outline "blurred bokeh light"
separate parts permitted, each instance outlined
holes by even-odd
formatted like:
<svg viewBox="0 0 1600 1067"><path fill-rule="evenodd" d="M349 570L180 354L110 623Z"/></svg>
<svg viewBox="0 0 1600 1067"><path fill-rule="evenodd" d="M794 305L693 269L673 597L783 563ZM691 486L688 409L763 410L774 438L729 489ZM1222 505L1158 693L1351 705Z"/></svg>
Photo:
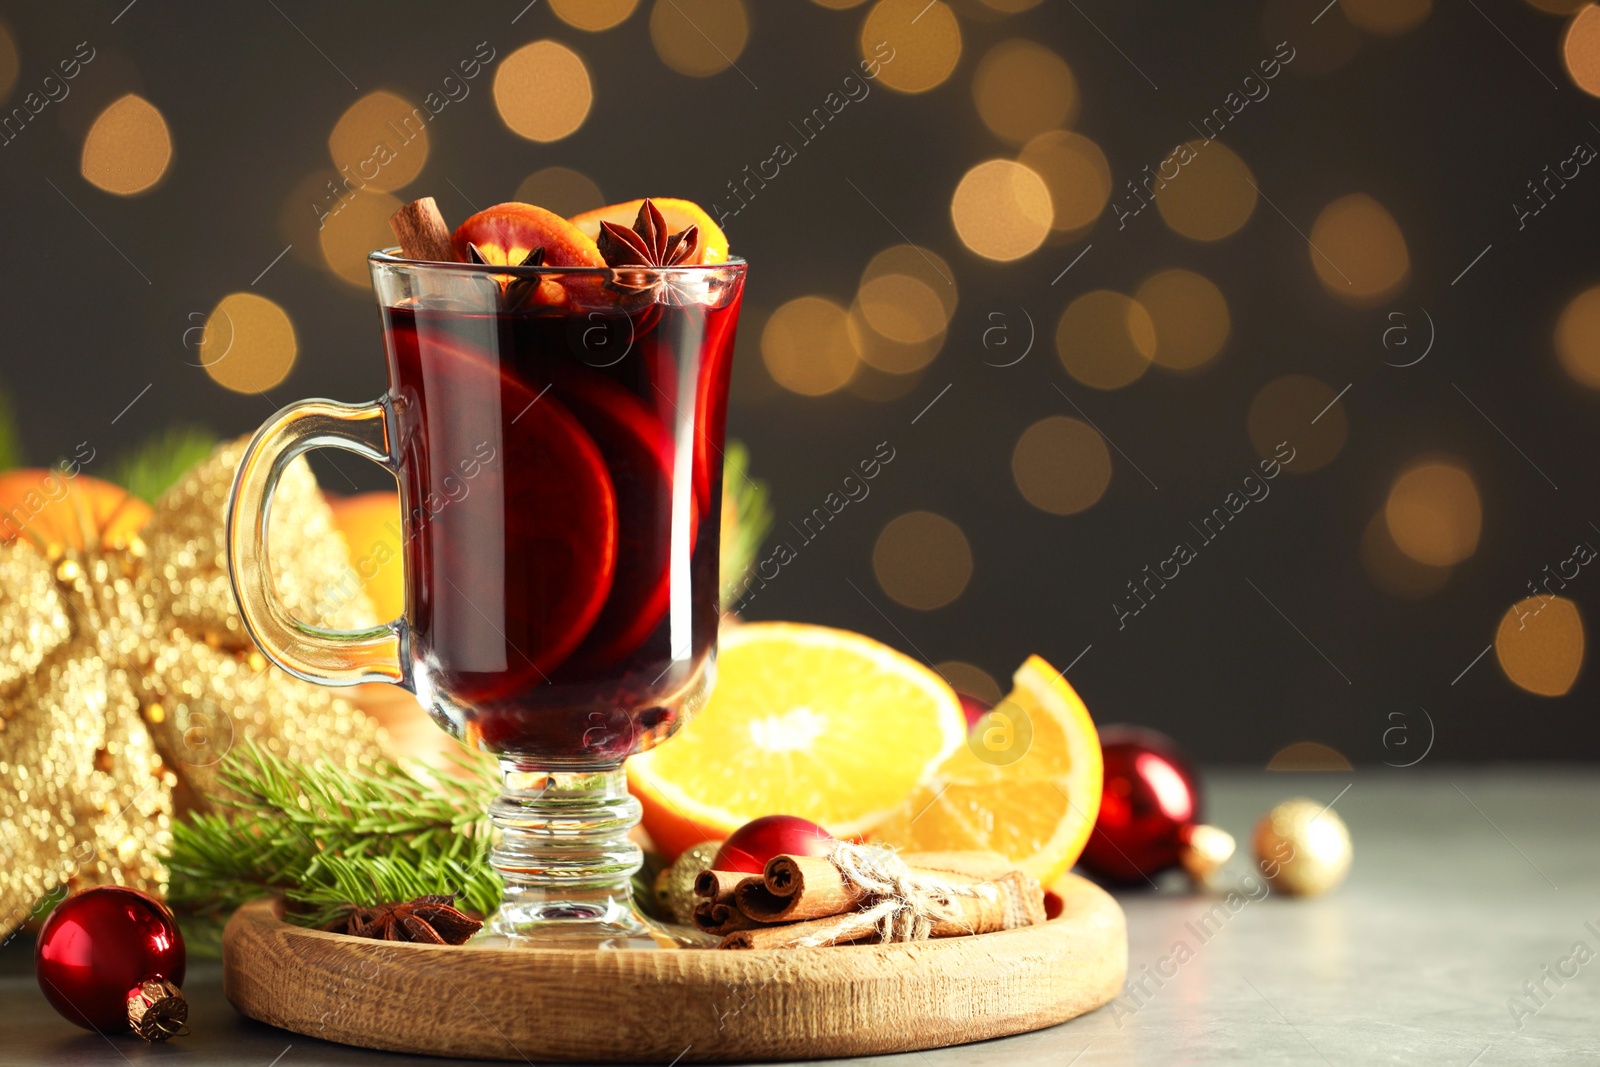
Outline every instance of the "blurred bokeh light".
<svg viewBox="0 0 1600 1067"><path fill-rule="evenodd" d="M1477 548L1482 526L1482 507L1476 484L1464 465L1451 458L1434 458L1419 462L1405 470L1393 483L1385 507L1385 516L1390 535L1400 550L1417 561L1437 567L1453 565L1470 557Z"/></svg>
<svg viewBox="0 0 1600 1067"><path fill-rule="evenodd" d="M1215 359L1228 339L1231 323L1227 302L1218 287L1199 273L1174 267L1146 278L1135 293L1135 300L1146 309L1154 325L1156 340L1154 362L1175 370L1194 370Z"/></svg>
<svg viewBox="0 0 1600 1067"><path fill-rule="evenodd" d="M1399 293L1410 277L1410 260L1406 242L1395 220L1383 206L1367 194L1357 193L1344 196L1328 204L1316 218L1310 233L1308 253L1319 280L1331 295L1354 306L1371 307Z"/></svg>
<svg viewBox="0 0 1600 1067"><path fill-rule="evenodd" d="M818 296L801 296L780 306L768 319L761 336L761 356L772 378L789 391L806 396L821 396L838 390L849 381L857 366L859 357L850 336L845 310L834 301Z"/></svg>
<svg viewBox="0 0 1600 1067"><path fill-rule="evenodd" d="M1314 77L1330 73L1350 61L1359 51L1362 38L1336 4L1323 11L1315 25L1315 32L1306 32L1310 15L1305 0L1268 0L1263 10L1261 42L1269 48L1277 49L1284 44L1283 54L1292 57L1283 68L1295 76Z"/></svg>
<svg viewBox="0 0 1600 1067"><path fill-rule="evenodd" d="M1101 434L1079 419L1062 416L1049 416L1034 423L1024 430L1014 447L1011 463L1013 477L1019 491L1030 504L1050 514L1069 515L1086 510L1101 499L1111 480L1111 459Z"/></svg>
<svg viewBox="0 0 1600 1067"><path fill-rule="evenodd" d="M649 21L650 36L658 55L667 66L678 73L694 77L708 77L734 66L748 42L750 31L749 19L742 0L656 0Z"/></svg>
<svg viewBox="0 0 1600 1067"><path fill-rule="evenodd" d="M1351 24L1360 29L1376 34L1388 36L1402 34L1422 24L1431 12L1432 0L1339 0L1341 9Z"/></svg>
<svg viewBox="0 0 1600 1067"><path fill-rule="evenodd" d="M979 667L963 661L951 660L936 664L934 668L957 692L973 697L990 706L998 704L1004 695L994 677Z"/></svg>
<svg viewBox="0 0 1600 1067"><path fill-rule="evenodd" d="M607 203L598 185L582 172L563 166L549 166L532 173L519 184L514 198L518 201L542 207L564 217L568 217L603 206Z"/></svg>
<svg viewBox="0 0 1600 1067"><path fill-rule="evenodd" d="M171 160L173 148L168 126L160 111L143 97L130 93L115 100L100 113L88 131L81 154L81 174L87 181L106 192L124 196L134 195L150 189L163 177Z"/></svg>
<svg viewBox="0 0 1600 1067"><path fill-rule="evenodd" d="M851 340L863 364L883 374L900 376L912 374L926 366L937 356L947 335L942 327L928 338L913 342L896 341L884 336L870 325L858 299L849 310L847 324ZM863 390L851 390L873 399L887 399L886 393L900 395L900 387L885 383L861 382Z"/></svg>
<svg viewBox="0 0 1600 1067"><path fill-rule="evenodd" d="M978 64L973 83L973 98L981 120L999 139L1019 145L1055 127L1070 126L1076 121L1080 100L1077 82L1069 66L1054 51L1028 40L1006 40L990 48Z"/></svg>
<svg viewBox="0 0 1600 1067"><path fill-rule="evenodd" d="M952 198L951 214L958 236L970 250L989 259L1008 261L1021 258L1036 250L1050 232L1054 216L1050 194L1044 180L1030 168L1011 160L993 159L973 167L962 178Z"/></svg>
<svg viewBox="0 0 1600 1067"><path fill-rule="evenodd" d="M595 32L611 29L626 20L638 6L639 0L549 0L550 6L555 15L567 24L579 29Z"/></svg>
<svg viewBox="0 0 1600 1067"><path fill-rule="evenodd" d="M1384 511L1380 509L1372 516L1363 532L1360 548L1361 563L1368 576L1380 590L1399 599L1418 600L1431 596L1445 587L1453 570L1448 566L1434 566L1417 561L1400 550L1390 534Z"/></svg>
<svg viewBox="0 0 1600 1067"><path fill-rule="evenodd" d="M362 97L348 107L334 126L328 142L329 152L335 169L358 186L381 192L399 189L417 178L429 156L428 113L392 92L376 91Z"/></svg>
<svg viewBox="0 0 1600 1067"><path fill-rule="evenodd" d="M1560 362L1569 375L1582 384L1600 390L1600 284L1582 291L1566 305L1558 319L1555 331L1554 344Z"/></svg>
<svg viewBox="0 0 1600 1067"><path fill-rule="evenodd" d="M1559 697L1571 690L1582 668L1586 641L1584 626L1576 604L1566 597L1537 595L1519 601L1506 612L1497 629L1494 645L1498 661L1507 678L1523 690L1542 696Z"/></svg>
<svg viewBox="0 0 1600 1067"><path fill-rule="evenodd" d="M1104 153L1097 144L1088 138L1072 131L1056 130L1039 134L1028 142L1019 155L1018 161L1039 175L1044 182L1051 198L1053 213L1051 228L1059 233L1074 235L1088 228L1102 213L1110 197L1112 180L1109 164Z"/></svg>
<svg viewBox="0 0 1600 1067"><path fill-rule="evenodd" d="M1238 155L1220 141L1191 140L1178 150L1179 154L1166 168L1177 167L1177 175L1166 180L1166 173L1156 172L1153 181L1155 203L1163 220L1174 232L1198 241L1216 241L1234 234L1248 221L1255 207L1257 194L1250 169ZM1185 159L1184 149L1193 154Z"/></svg>
<svg viewBox="0 0 1600 1067"><path fill-rule="evenodd" d="M921 279L907 274L887 273L872 278L860 287L857 298L863 318L871 328L887 339L904 344L923 343L944 331L946 321L943 305L935 291Z"/></svg>
<svg viewBox="0 0 1600 1067"><path fill-rule="evenodd" d="M1277 772L1346 772L1354 769L1349 759L1336 749L1324 743L1312 741L1299 741L1286 746L1276 752L1267 763L1266 770Z"/></svg>
<svg viewBox="0 0 1600 1067"><path fill-rule="evenodd" d="M1348 437L1348 424L1343 405L1334 402L1339 392L1315 378L1298 373L1279 377L1263 386L1252 401L1247 417L1247 433L1256 453L1263 459L1278 458L1278 449L1286 443L1294 458L1285 464L1285 469L1300 474L1310 473L1326 466L1338 456Z"/></svg>
<svg viewBox="0 0 1600 1067"><path fill-rule="evenodd" d="M395 245L395 239L388 220L402 203L391 194L361 190L353 193L345 192L344 199L328 204L329 212L318 235L319 245L326 265L336 276L365 293L370 291L371 285L367 257L372 251Z"/></svg>
<svg viewBox="0 0 1600 1067"><path fill-rule="evenodd" d="M860 48L863 59L870 60L892 56L891 60L882 64L877 79L892 89L907 93L925 92L944 82L954 70L961 56L962 40L958 23L952 10L941 0L877 0L864 22L860 37Z"/></svg>
<svg viewBox="0 0 1600 1067"><path fill-rule="evenodd" d="M525 45L504 57L496 69L493 84L493 95L499 115L508 128L520 136L536 142L550 142L562 139L580 128L588 115L593 101L593 91L589 72L581 57L568 46L553 40L540 40Z"/></svg>
<svg viewBox="0 0 1600 1067"><path fill-rule="evenodd" d="M1600 96L1600 5L1591 3L1579 10L1568 27L1562 46L1563 60L1570 77L1579 88L1591 95Z"/></svg>
<svg viewBox="0 0 1600 1067"><path fill-rule="evenodd" d="M272 388L284 380L294 365L297 352L296 334L290 317L277 303L254 293L236 292L223 297L207 318L198 353L200 363L211 378L226 389L240 393L259 393Z"/></svg>
<svg viewBox="0 0 1600 1067"><path fill-rule="evenodd" d="M1147 310L1135 300L1124 294L1102 289L1083 293L1068 306L1058 323L1055 338L1058 356L1064 368L1075 380L1097 389L1108 390L1121 388L1137 380L1146 372L1156 351L1157 341L1155 326Z"/></svg>
<svg viewBox="0 0 1600 1067"><path fill-rule="evenodd" d="M973 567L970 545L960 527L944 516L921 510L905 513L890 521L879 534L872 555L873 570L880 586L889 597L903 606L919 610L932 610L945 606L958 598L969 582Z"/></svg>
<svg viewBox="0 0 1600 1067"><path fill-rule="evenodd" d="M0 101L5 100L16 85L20 71L20 57L15 40L9 28L4 22L0 22Z"/></svg>

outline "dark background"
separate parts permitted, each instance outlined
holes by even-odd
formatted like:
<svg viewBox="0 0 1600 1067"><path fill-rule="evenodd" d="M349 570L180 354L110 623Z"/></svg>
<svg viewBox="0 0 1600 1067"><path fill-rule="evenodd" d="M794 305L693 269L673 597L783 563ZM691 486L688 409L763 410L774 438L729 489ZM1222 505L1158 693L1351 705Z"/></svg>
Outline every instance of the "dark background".
<svg viewBox="0 0 1600 1067"><path fill-rule="evenodd" d="M1593 535L1597 395L1565 375L1551 348L1554 319L1575 293L1599 281L1600 176L1585 172L1520 233L1509 205L1581 139L1600 146L1600 103L1571 84L1560 62L1562 19L1509 0L1441 1L1418 28L1392 39L1360 34L1320 0L1273 3L1272 20L1291 29L1267 38L1262 5L1051 0L1006 18L961 3L962 63L938 89L911 97L882 88L846 112L728 227L733 249L752 263L729 426L772 489L779 526L808 512L884 439L898 451L866 502L851 507L749 606L747 617L799 619L858 629L929 661L968 660L1002 679L1031 651L1063 667L1099 721L1138 721L1173 733L1197 758L1262 763L1290 742L1320 740L1356 761L1410 761L1435 725L1434 759L1590 759L1600 754L1592 669L1562 699L1537 698L1510 684L1491 653L1466 671L1527 583ZM328 131L355 98L380 87L417 101L486 39L500 55L551 36L585 57L596 104L580 131L548 146L514 137L495 114L487 73L431 124L428 166L399 196L435 195L450 219L511 196L529 172L557 163L585 172L614 200L654 193L710 201L853 69L867 5L839 12L795 0L747 0L752 32L735 70L697 79L668 70L650 45L648 0L619 28L591 35L558 22L544 3L136 3L117 2L3 6L22 64L10 105L85 39L99 52L64 99L0 152L4 199L3 384L19 410L29 461L46 464L87 440L111 456L180 421L232 436L252 430L277 406L305 396L368 400L384 388L375 305L299 252L284 257L255 288L292 314L301 347L293 374L266 397L226 393L197 368L184 333L225 294L245 289L288 241L278 220L296 183L328 164ZM1310 78L1293 64L1223 135L1267 196L1237 235L1210 245L1186 240L1148 216L1120 232L1108 212L1082 240L998 265L967 252L950 224L949 199L963 172L982 159L1015 154L985 129L971 101L972 70L989 45L1013 36L1041 41L1071 64L1084 100L1075 127L1105 149L1116 185L1159 160L1286 35L1305 56L1322 35L1361 39L1358 52L1334 71ZM847 304L868 259L906 238L940 252L956 272L961 301L942 351L907 394L890 402L787 394L765 374L757 344L767 314L791 297L820 292ZM1129 293L1155 269L1198 269L1227 295L1234 331L1222 356L1198 375L1153 371L1127 389L1099 393L1067 378L1051 344L1055 321L1074 295L1100 286ZM1245 415L1262 384L1294 371L1343 389L1350 437L1332 465L1284 478L1122 632L1109 605L1256 464ZM1361 533L1407 462L1440 449L1472 471L1484 505L1481 543L1438 593L1412 603L1379 591L1360 564ZM1331 300L1315 278L1303 234L1325 203L1355 190L1373 195L1397 220L1411 253L1411 282L1387 305L1360 311ZM1050 516L1024 502L1011 478L1010 454L1022 429L1046 415L1074 413L1057 385L1159 486L1157 490L1117 454L1105 498L1077 516ZM871 548L887 521L918 508L958 522L972 544L974 575L959 599L930 613L899 607L874 582ZM83 132L105 104L131 90L155 103L171 127L176 156L161 185L138 197L108 196L78 175ZM1033 354L1013 368L988 367L981 341L990 313L1026 310L1040 331ZM1408 370L1384 365L1387 313L1425 308L1438 329L1431 356ZM318 469L331 489L384 487L386 476L345 461ZM1582 574L1565 593L1592 619L1600 580ZM1413 725L1411 748L1384 744L1397 721ZM1087 242L1094 252L1051 285Z"/></svg>

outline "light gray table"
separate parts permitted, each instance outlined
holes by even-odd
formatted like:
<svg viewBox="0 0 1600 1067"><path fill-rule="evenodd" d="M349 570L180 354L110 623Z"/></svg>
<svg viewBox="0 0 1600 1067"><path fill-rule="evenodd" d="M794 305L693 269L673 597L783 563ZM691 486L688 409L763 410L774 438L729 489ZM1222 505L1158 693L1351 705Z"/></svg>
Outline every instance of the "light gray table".
<svg viewBox="0 0 1600 1067"><path fill-rule="evenodd" d="M1336 776L1212 773L1210 819L1246 841L1254 820L1276 801L1297 794L1336 801L1355 841L1355 868L1343 888L1329 897L1301 902L1270 895L1201 925L1217 901L1180 893L1122 895L1130 930L1130 976L1147 990L1061 1027L999 1041L872 1061L920 1067L1017 1064L1202 1063L1414 1064L1593 1063L1600 1058L1600 961L1576 962L1574 945L1600 953L1600 773L1568 768L1477 770L1418 767L1403 771ZM191 1038L152 1048L128 1037L112 1041L71 1028L44 1003L31 974L31 944L24 939L0 951L0 1064L212 1064L299 1067L315 1064L427 1063L422 1059L365 1052L277 1031L239 1018L222 998L217 964L192 966L186 988L193 1006ZM1545 985L1536 1001L1524 992L1528 981Z"/></svg>

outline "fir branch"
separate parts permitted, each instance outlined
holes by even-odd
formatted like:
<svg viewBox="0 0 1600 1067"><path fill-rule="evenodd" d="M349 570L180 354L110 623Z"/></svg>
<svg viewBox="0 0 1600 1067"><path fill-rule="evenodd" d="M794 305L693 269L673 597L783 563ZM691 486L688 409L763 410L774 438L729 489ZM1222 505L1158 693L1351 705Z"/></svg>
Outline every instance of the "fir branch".
<svg viewBox="0 0 1600 1067"><path fill-rule="evenodd" d="M239 905L270 892L282 892L290 905L285 917L302 925L321 925L350 905L371 906L433 893L456 893L463 907L487 915L497 907L501 893L500 880L487 861L493 835L484 809L496 790L488 760L459 757L462 765L474 773L470 779L438 774L422 766L383 760L363 770L348 770L326 764L295 764L248 744L228 754L218 778L225 790L219 811L199 814L175 826L169 867L169 903L199 920L199 941Z"/></svg>
<svg viewBox="0 0 1600 1067"><path fill-rule="evenodd" d="M737 440L728 442L724 456L724 494L733 512L730 530L725 525L719 561L720 583L724 606L735 602L739 582L754 563L774 519L767 484L749 476L749 449Z"/></svg>
<svg viewBox="0 0 1600 1067"><path fill-rule="evenodd" d="M148 503L152 503L196 465L210 455L218 442L216 435L205 429L189 426L175 426L148 440L134 451L121 457L113 466L109 479Z"/></svg>

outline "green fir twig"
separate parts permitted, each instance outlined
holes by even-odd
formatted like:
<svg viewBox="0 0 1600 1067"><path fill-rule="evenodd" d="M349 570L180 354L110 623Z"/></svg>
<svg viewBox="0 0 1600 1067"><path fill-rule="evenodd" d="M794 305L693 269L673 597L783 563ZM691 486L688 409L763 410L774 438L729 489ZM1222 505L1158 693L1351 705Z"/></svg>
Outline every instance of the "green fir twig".
<svg viewBox="0 0 1600 1067"><path fill-rule="evenodd" d="M733 531L724 531L719 568L722 600L725 605L732 605L737 598L739 583L756 560L762 544L774 521L768 487L764 482L751 478L749 473L750 455L748 448L740 441L728 441L724 457L724 493L731 502L736 516Z"/></svg>
<svg viewBox="0 0 1600 1067"><path fill-rule="evenodd" d="M456 756L471 778L439 774L419 764L382 760L357 772L321 763L295 764L249 744L227 755L218 779L225 791L218 810L175 825L169 867L168 901L187 918L197 948L206 948L234 908L263 895L281 892L287 903L286 918L301 925L323 925L351 905L370 906L435 893L454 893L460 907L488 916L499 904L502 883L487 861L493 835L484 809L497 790L489 760Z"/></svg>

